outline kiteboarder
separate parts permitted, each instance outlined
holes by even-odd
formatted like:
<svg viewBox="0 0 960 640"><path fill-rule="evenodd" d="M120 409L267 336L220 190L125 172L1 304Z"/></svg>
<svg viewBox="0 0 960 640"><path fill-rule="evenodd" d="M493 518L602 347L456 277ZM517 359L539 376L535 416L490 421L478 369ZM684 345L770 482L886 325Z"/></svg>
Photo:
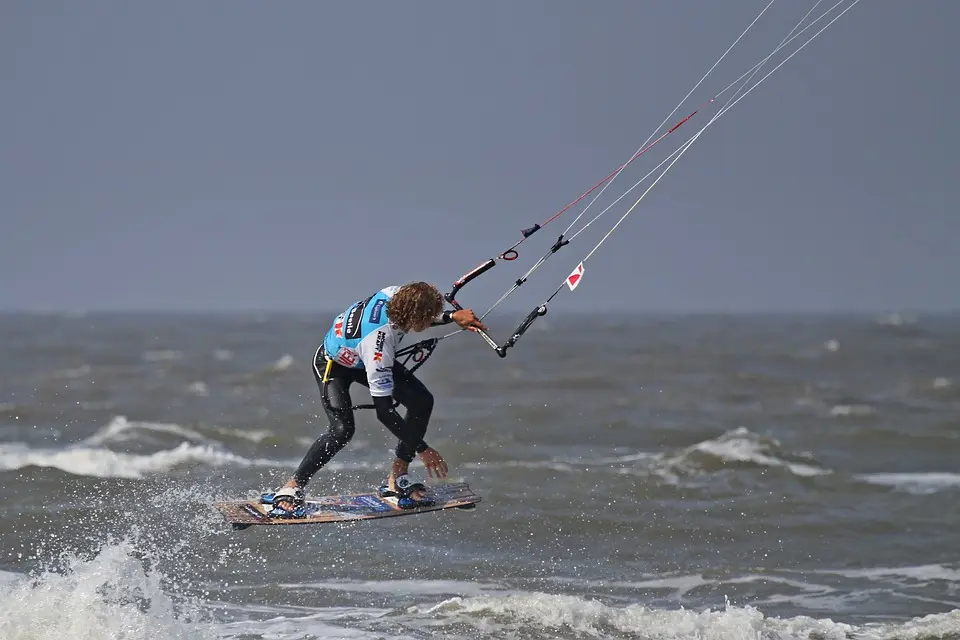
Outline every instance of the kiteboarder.
<svg viewBox="0 0 960 640"><path fill-rule="evenodd" d="M424 496L424 484L412 482L408 474L409 465L418 454L430 477L442 478L447 476L448 467L442 456L424 440L434 403L433 395L417 377L394 359L396 346L406 333L425 331L432 326L454 322L464 330L488 329L470 309L444 310L444 297L435 286L425 282L414 282L401 286L388 286L362 301L355 302L335 318L314 356L314 375L321 392L322 403L330 426L312 445L289 481L274 493L272 516L295 517L305 501L304 488L313 476L349 443L355 432L355 418L349 390L354 381L368 388L379 420L398 440L390 475L380 490L381 497L397 496L400 508L412 508L431 504ZM396 403L405 407L407 413L402 417L396 410Z"/></svg>

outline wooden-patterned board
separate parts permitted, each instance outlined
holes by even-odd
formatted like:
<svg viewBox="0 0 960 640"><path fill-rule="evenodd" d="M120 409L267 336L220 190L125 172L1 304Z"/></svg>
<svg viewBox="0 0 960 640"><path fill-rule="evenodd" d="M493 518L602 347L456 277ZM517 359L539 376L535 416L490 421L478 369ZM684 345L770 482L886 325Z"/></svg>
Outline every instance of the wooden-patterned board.
<svg viewBox="0 0 960 640"><path fill-rule="evenodd" d="M426 495L436 500L433 506L401 510L395 497L381 498L375 492L337 495L307 498L305 518L275 518L268 515L271 505L261 504L258 499L214 503L214 506L235 529L244 529L253 525L287 525L329 523L419 514L451 508L471 509L481 501L481 497L475 494L466 483L454 483L428 487Z"/></svg>

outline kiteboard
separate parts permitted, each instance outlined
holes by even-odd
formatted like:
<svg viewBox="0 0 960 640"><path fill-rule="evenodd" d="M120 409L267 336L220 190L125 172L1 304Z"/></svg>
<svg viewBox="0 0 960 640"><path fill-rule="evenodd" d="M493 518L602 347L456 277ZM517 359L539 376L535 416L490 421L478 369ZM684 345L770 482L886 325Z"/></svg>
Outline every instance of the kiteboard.
<svg viewBox="0 0 960 640"><path fill-rule="evenodd" d="M396 497L381 497L375 492L323 496L306 499L303 517L273 517L268 514L272 506L262 498L255 499L218 502L213 505L236 530L242 530L254 525L288 525L333 523L420 514L452 508L473 509L482 498L473 492L466 482L428 486L425 496L435 501L432 505L406 509L398 506Z"/></svg>

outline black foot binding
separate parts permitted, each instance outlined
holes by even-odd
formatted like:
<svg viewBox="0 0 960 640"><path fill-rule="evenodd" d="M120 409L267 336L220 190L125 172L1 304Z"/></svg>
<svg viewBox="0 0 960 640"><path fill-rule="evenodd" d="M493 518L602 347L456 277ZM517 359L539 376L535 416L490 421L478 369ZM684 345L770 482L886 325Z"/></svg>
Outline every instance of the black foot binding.
<svg viewBox="0 0 960 640"><path fill-rule="evenodd" d="M299 487L283 487L274 493L270 502L273 507L268 515L275 518L301 518L305 516L305 496L303 490Z"/></svg>
<svg viewBox="0 0 960 640"><path fill-rule="evenodd" d="M402 509L411 509L419 507L429 507L435 504L434 500L425 496L419 499L412 497L412 494L417 491L426 491L427 487L421 483L413 483L408 474L402 474L396 478L395 483L398 491L390 491L388 483L381 486L378 491L379 497L397 497L398 506Z"/></svg>

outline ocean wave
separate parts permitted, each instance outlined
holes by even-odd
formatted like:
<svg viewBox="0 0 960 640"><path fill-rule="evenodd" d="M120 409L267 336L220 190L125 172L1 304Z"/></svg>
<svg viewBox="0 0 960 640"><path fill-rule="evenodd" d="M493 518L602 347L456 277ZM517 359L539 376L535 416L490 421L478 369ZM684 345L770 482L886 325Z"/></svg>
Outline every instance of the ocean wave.
<svg viewBox="0 0 960 640"><path fill-rule="evenodd" d="M132 542L106 545L92 560L68 553L62 570L46 570L35 577L15 576L0 583L0 636L6 640L113 640L119 638L130 640L158 640L186 638L209 639L220 637L212 627L192 622L191 612L200 612L200 607L189 604L185 613L181 605L165 591L162 585L163 573L149 570L138 560Z"/></svg>
<svg viewBox="0 0 960 640"><path fill-rule="evenodd" d="M875 485L889 486L899 490L918 495L931 494L944 490L960 488L960 473L942 472L877 472L879 473L861 474L855 477L865 482Z"/></svg>
<svg viewBox="0 0 960 640"><path fill-rule="evenodd" d="M206 640L233 638L288 640L307 638L405 638L416 637L553 639L558 638L680 638L801 640L816 638L879 640L910 638L930 640L951 639L960 634L960 609L895 621L855 624L803 615L781 617L765 614L760 606L734 604L727 600L718 608L657 607L632 599L627 601L513 588L500 582L452 580L354 580L275 584L282 591L266 602L255 596L257 584L235 586L230 603L178 592L156 557L163 550L141 549L135 535L119 542L108 542L93 554L65 553L58 568L49 568L32 576L4 572L0 581L0 636L14 640L86 640L194 638ZM417 598L411 606L305 606L283 595L314 590L343 590L364 594L405 595ZM846 571L867 579L888 574L948 578L956 577L927 567ZM629 588L672 587L684 590L706 581L694 575L632 582ZM744 576L738 580L762 580L764 576ZM242 595L246 589L254 590L247 602Z"/></svg>
<svg viewBox="0 0 960 640"><path fill-rule="evenodd" d="M169 472L179 467L194 464L227 467L295 467L298 461L281 461L259 458L251 459L220 450L208 445L195 445L184 442L174 448L146 454L134 454L117 452L104 448L81 446L64 449L52 449L32 448L21 443L0 444L0 471L9 471L25 469L30 467L51 468L75 475L102 478L142 478L150 474Z"/></svg>

